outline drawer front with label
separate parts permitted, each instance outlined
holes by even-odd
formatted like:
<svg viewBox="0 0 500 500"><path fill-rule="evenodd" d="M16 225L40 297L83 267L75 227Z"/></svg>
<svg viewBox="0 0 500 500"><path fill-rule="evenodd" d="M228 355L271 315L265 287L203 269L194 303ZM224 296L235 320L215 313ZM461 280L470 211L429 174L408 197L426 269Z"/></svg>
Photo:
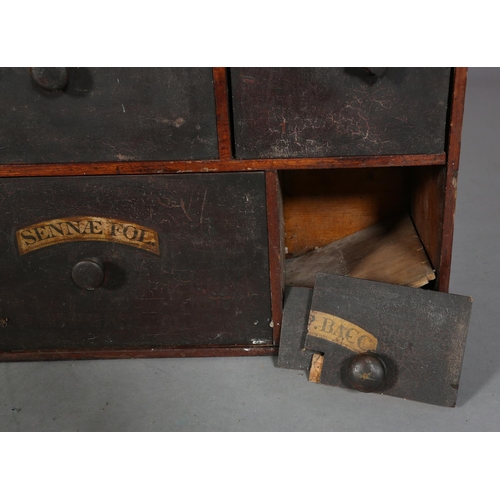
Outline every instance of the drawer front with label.
<svg viewBox="0 0 500 500"><path fill-rule="evenodd" d="M88 178L84 177L0 179L0 206L3 215L0 225L1 248L0 267L0 349L5 352L31 349L121 348L175 346L262 345L272 344L267 227L264 173L222 173Z"/></svg>
<svg viewBox="0 0 500 500"><path fill-rule="evenodd" d="M30 68L0 68L0 92L3 97L0 101L0 164L25 163L53 163L123 161L212 159L218 157L215 104L212 72L211 68Z"/></svg>
<svg viewBox="0 0 500 500"><path fill-rule="evenodd" d="M244 159L257 158L274 158L418 154L439 154L444 152L450 76L450 68L231 68L231 76L236 157Z"/></svg>

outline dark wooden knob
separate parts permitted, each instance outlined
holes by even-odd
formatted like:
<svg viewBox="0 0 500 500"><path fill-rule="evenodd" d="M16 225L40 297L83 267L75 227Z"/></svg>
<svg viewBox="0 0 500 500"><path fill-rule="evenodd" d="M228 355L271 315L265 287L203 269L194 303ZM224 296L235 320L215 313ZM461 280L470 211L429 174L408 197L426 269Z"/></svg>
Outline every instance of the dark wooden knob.
<svg viewBox="0 0 500 500"><path fill-rule="evenodd" d="M30 68L30 72L33 79L39 86L48 91L56 91L63 90L66 86L68 82L68 73L67 68Z"/></svg>
<svg viewBox="0 0 500 500"><path fill-rule="evenodd" d="M352 388L362 392L371 392L376 390L381 387L385 380L386 371L383 361L376 355L368 353L356 355L350 362L347 372L348 381Z"/></svg>
<svg viewBox="0 0 500 500"><path fill-rule="evenodd" d="M369 74L369 75L374 76L381 79L385 74L387 70L387 68L372 67L368 68L361 68L361 69Z"/></svg>
<svg viewBox="0 0 500 500"><path fill-rule="evenodd" d="M86 259L77 263L72 270L72 277L75 283L82 288L88 290L93 290L101 286L104 280L104 267L102 263L95 259Z"/></svg>

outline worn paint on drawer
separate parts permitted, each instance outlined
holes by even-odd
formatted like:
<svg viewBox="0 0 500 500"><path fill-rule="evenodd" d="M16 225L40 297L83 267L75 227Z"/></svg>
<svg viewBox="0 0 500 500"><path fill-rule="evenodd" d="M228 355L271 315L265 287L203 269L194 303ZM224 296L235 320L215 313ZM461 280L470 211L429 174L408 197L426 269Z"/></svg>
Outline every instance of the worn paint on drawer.
<svg viewBox="0 0 500 500"><path fill-rule="evenodd" d="M30 349L81 348L117 348L212 345L272 345L265 182L263 173L205 173L147 176L0 179L0 208L3 215L0 224L0 317L8 319L0 334L0 349L6 351ZM107 238L98 239L99 234L63 242L60 234L52 232L61 242L29 252L20 253L16 233L26 228L47 227L50 221L83 221L79 228L83 233L92 219L94 232L108 231ZM158 253L124 243L124 238L110 234L119 221L126 221L140 233L140 227L157 234ZM73 266L83 261L100 263L104 271L104 282L94 290L83 289L72 280ZM77 219L74 214L84 214L89 220ZM46 238L52 233L46 230L39 233ZM131 237L136 233L131 229L126 233Z"/></svg>
<svg viewBox="0 0 500 500"><path fill-rule="evenodd" d="M319 157L361 155L426 154L444 153L450 76L450 68L391 68L371 75L363 68L231 68L231 76L236 157L244 159L255 158Z"/></svg>
<svg viewBox="0 0 500 500"><path fill-rule="evenodd" d="M52 163L122 161L212 159L218 157L215 104L211 68L68 68L68 83L64 89L52 92L44 89L35 83L28 68L0 68L0 163Z"/></svg>

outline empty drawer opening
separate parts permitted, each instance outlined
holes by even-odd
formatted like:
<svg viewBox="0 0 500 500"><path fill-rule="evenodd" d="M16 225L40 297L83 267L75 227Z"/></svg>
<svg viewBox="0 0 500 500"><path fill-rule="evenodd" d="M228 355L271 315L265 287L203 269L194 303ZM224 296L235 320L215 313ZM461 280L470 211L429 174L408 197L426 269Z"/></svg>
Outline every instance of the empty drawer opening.
<svg viewBox="0 0 500 500"><path fill-rule="evenodd" d="M283 202L284 245L286 274L286 285L313 287L316 273L325 272L414 287L426 286L436 278L434 267L422 242L412 217L412 211L418 212L418 197L414 193L416 182L413 170L405 167L381 168L293 171L282 172L281 183Z"/></svg>

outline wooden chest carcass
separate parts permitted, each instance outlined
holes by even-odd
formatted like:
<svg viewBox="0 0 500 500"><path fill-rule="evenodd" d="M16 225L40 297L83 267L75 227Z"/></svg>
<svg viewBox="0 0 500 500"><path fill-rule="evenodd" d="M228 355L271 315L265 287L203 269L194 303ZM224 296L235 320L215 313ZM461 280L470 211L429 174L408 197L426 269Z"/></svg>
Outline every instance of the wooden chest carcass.
<svg viewBox="0 0 500 500"><path fill-rule="evenodd" d="M430 286L443 292L448 290L466 69L456 68L51 68L4 68L0 70L0 236L0 360L275 354L279 344L286 260L349 235L403 211L409 214L437 276Z"/></svg>

